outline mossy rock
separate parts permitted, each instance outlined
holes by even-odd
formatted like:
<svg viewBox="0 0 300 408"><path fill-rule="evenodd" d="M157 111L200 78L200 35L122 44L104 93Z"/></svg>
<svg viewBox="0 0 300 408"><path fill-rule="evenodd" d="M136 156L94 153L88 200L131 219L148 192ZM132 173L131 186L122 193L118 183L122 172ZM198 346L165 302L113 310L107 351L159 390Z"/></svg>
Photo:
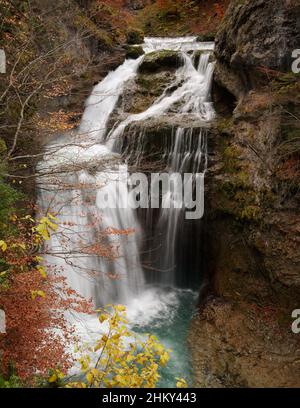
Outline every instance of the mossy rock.
<svg viewBox="0 0 300 408"><path fill-rule="evenodd" d="M213 33L205 33L207 34L202 34L197 37L197 41L200 42L214 42L215 38L215 34Z"/></svg>
<svg viewBox="0 0 300 408"><path fill-rule="evenodd" d="M127 44L133 44L131 45L138 44L142 44L144 41L144 35L143 31L136 29L130 29L126 34L126 38Z"/></svg>
<svg viewBox="0 0 300 408"><path fill-rule="evenodd" d="M150 53L146 55L142 63L139 68L139 73L148 73L160 71L165 70L169 70L173 68L177 68L183 65L183 61L180 57L180 53L178 51L163 50L159 51L155 51Z"/></svg>
<svg viewBox="0 0 300 408"><path fill-rule="evenodd" d="M168 71L149 74L148 72L143 74L139 73L136 77L134 81L127 84L120 100L120 102L124 111L130 113L139 113L147 110L162 93L171 85L175 78L175 75Z"/></svg>
<svg viewBox="0 0 300 408"><path fill-rule="evenodd" d="M143 55L144 53L144 51L142 47L140 46L135 46L131 45L126 47L126 58L132 59L136 59Z"/></svg>

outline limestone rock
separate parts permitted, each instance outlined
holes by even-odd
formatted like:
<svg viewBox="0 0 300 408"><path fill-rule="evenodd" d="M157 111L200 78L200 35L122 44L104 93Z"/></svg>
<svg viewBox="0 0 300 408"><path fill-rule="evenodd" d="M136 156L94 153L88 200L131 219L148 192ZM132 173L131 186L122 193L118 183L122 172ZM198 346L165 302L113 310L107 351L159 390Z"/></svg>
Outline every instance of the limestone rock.
<svg viewBox="0 0 300 408"><path fill-rule="evenodd" d="M180 57L180 53L176 51L166 50L162 50L160 51L155 51L150 53L146 55L142 63L139 68L139 72L144 73L154 72L166 70L175 69L181 66L183 62Z"/></svg>
<svg viewBox="0 0 300 408"><path fill-rule="evenodd" d="M299 2L292 0L287 1L281 0L233 0L228 9L220 29L217 34L215 52L220 65L217 74L222 70L222 67L228 67L236 72L246 91L255 87L257 80L258 73L256 72L257 68L262 67L283 72L287 72L291 71L292 60L292 54L293 50L299 48L300 38L300 6Z"/></svg>
<svg viewBox="0 0 300 408"><path fill-rule="evenodd" d="M140 46L133 46L131 45L126 47L126 58L135 59L139 58L140 56L144 54L143 48Z"/></svg>

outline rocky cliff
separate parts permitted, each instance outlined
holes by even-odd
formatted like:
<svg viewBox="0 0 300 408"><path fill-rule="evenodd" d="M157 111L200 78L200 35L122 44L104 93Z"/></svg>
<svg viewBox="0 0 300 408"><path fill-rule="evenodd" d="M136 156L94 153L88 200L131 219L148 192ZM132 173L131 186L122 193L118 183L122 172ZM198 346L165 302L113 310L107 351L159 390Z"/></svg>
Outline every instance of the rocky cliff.
<svg viewBox="0 0 300 408"><path fill-rule="evenodd" d="M300 196L299 191L300 159L299 76L291 71L292 52L300 43L300 1L267 0L233 0L230 5L216 39L216 64L214 93L215 105L218 111L218 118L210 144L210 167L208 175L207 208L210 288L201 300L199 312L193 322L190 336L195 372L195 385L220 387L237 386L255 387L288 386L300 386L300 336L291 332L291 312L300 306Z"/></svg>

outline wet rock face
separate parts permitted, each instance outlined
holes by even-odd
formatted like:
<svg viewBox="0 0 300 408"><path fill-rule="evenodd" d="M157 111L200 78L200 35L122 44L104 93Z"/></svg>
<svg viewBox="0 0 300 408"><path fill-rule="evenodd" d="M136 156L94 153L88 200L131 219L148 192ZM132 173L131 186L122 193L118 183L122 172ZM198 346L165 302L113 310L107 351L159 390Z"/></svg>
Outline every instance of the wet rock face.
<svg viewBox="0 0 300 408"><path fill-rule="evenodd" d="M176 51L166 50L156 51L150 53L146 55L142 63L139 68L139 73L150 73L157 72L165 70L176 69L182 65L183 65L183 61L180 57L180 53Z"/></svg>
<svg viewBox="0 0 300 408"><path fill-rule="evenodd" d="M253 250L257 263L257 267L264 271L266 278L272 282L292 288L300 295L300 243L299 180L298 176L299 160L298 152L291 160L280 150L288 145L293 153L297 148L297 142L288 141L281 135L287 119L280 107L270 107L268 103L263 107L263 101L271 102L272 94L252 94L236 107L233 118L220 120L217 125L212 157L209 172L209 182L208 207L212 217L216 215L230 217L232 228L236 230L236 234L242 234L245 244ZM257 97L261 101L254 111L250 111L249 103L254 104ZM225 260L218 258L218 263L226 262L226 252ZM218 224L220 219L214 218L212 222Z"/></svg>
<svg viewBox="0 0 300 408"><path fill-rule="evenodd" d="M235 101L235 106L227 110L221 107L209 147L210 163L207 175L206 212L208 227L206 240L209 250L209 261L210 289L202 299L198 317L192 323L190 341L194 364L196 385L222 387L236 386L257 387L300 387L300 362L299 358L300 336L291 331L291 312L300 307L300 146L300 122L297 114L300 110L300 77L291 72L291 51L300 46L299 32L300 13L298 1L287 1L233 0L216 40L216 53L217 61L215 77L218 87L218 99L228 100ZM274 77L262 76L256 68L261 66L281 72Z"/></svg>
<svg viewBox="0 0 300 408"><path fill-rule="evenodd" d="M286 95L283 99L269 90L260 90L249 94L240 100L231 117L219 118L210 141L210 164L206 180L207 187L206 202L208 230L206 240L209 250L209 269L211 289L191 327L191 347L196 374L195 379L197 386L214 386L218 387L243 386L251 387L300 386L300 364L299 360L300 336L291 332L291 312L300 306L300 196L299 173L300 165L299 148L290 137L297 128L297 120L290 124L285 135L287 102L292 109L299 110L299 105ZM295 152L289 159L281 149L287 147Z"/></svg>
<svg viewBox="0 0 300 408"><path fill-rule="evenodd" d="M128 83L121 97L116 110L113 115L113 119L117 116L130 114L143 112L150 107L157 98L161 96L164 91L171 85L175 78L174 73L166 71L165 72L153 73L139 73L136 78Z"/></svg>
<svg viewBox="0 0 300 408"><path fill-rule="evenodd" d="M256 85L256 78L252 71L260 67L266 67L270 69L286 72L291 70L292 58L292 50L299 48L300 38L300 3L296 0L233 0L228 9L224 20L216 37L216 47L215 51L219 64L217 75L223 65L224 69L237 71L237 75L243 84L244 92L252 88ZM237 80L237 87L240 87Z"/></svg>
<svg viewBox="0 0 300 408"><path fill-rule="evenodd" d="M193 354L195 374L195 387L214 387L218 388L231 387L299 387L299 380L300 368L298 362L300 356L299 351L299 341L292 334L286 335L286 328L283 323L273 322L271 316L279 312L274 309L266 309L257 306L253 303L241 302L235 304L215 297L207 303L201 314L192 324L192 332L189 343Z"/></svg>
<svg viewBox="0 0 300 408"><path fill-rule="evenodd" d="M143 48L140 46L136 46L130 45L125 48L126 50L126 58L132 59L136 59L140 57L140 56L144 54Z"/></svg>

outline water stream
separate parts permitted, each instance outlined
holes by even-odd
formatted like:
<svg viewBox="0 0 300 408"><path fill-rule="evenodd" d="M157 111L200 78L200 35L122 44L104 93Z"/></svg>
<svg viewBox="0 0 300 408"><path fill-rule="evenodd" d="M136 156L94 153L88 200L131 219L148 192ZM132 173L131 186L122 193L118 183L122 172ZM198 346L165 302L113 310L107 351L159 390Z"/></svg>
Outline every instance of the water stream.
<svg viewBox="0 0 300 408"><path fill-rule="evenodd" d="M44 158L39 164L39 205L43 213L49 209L58 216L60 227L47 244L45 257L48 263L65 275L71 287L87 298L92 298L96 307L110 303L122 303L126 305L131 326L137 332L149 331L157 335L165 345L173 350L170 367L162 372L161 386L174 386L174 376L192 378L188 350L185 343L189 323L194 307L201 278L201 269L199 261L200 237L194 236L197 224L183 218L183 208L162 209L155 221L150 209L146 212L147 224L143 223L136 210L124 207L128 191L127 179L130 175L127 161L134 156L138 167L138 157L137 151L122 151L120 142L131 124L141 122L141 131L137 138L139 149L143 149L145 133L142 124L145 120L165 116L171 111L176 110L177 123L181 118L208 123L215 115L210 99L210 91L214 64L208 61L214 43L200 43L193 37L177 38L146 38L143 46L146 53L159 50L170 49L179 51L183 64L177 70L171 93L166 91L144 112L127 116L109 131L107 124L128 81L133 80L144 57L133 60L127 60L94 88L87 102L79 129L59 137L48 145ZM194 128L176 126L173 141L165 145L166 171L170 173L200 173L204 178L207 162L206 139L206 128ZM97 331L95 318L83 322L81 315L73 318L79 332L85 338ZM150 262L153 272L146 273L143 256L145 242L154 242L160 242ZM121 205L117 208L102 208L103 197L112 197L116 193L121 199ZM170 190L162 199L174 203L175 197ZM194 53L197 49L203 51L196 67L194 61ZM107 258L103 256L113 250L114 256ZM126 229L128 234L119 234Z"/></svg>

